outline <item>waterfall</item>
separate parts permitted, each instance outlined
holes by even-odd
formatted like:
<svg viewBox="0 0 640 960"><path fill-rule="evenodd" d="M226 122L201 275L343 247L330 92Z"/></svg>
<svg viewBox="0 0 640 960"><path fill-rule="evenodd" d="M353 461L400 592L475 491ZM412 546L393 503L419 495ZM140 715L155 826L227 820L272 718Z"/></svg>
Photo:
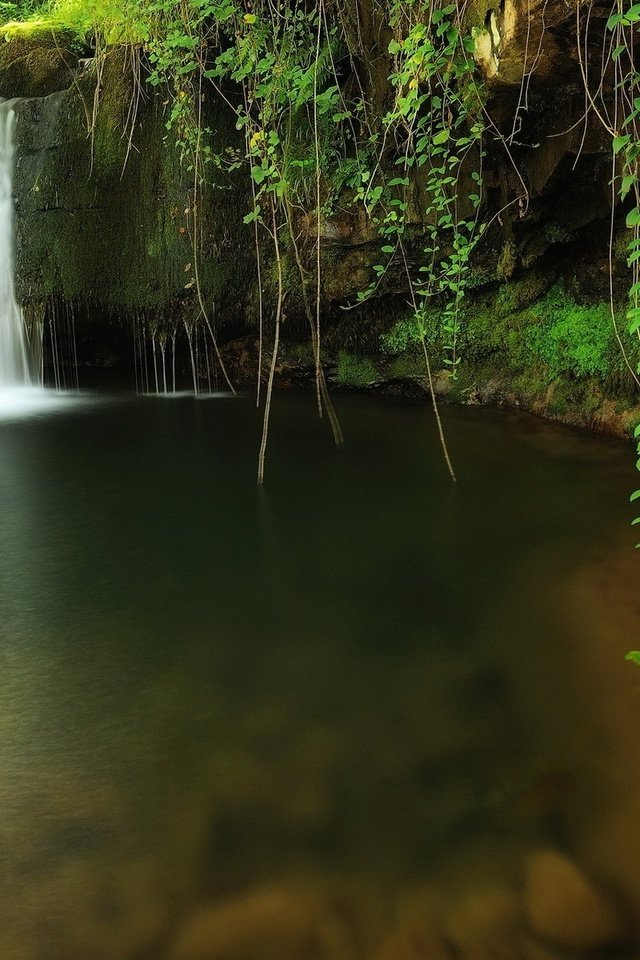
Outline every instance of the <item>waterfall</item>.
<svg viewBox="0 0 640 960"><path fill-rule="evenodd" d="M30 368L28 341L22 311L15 298L13 245L14 241L13 180L15 146L14 137L16 124L15 101L0 101L0 390L33 384Z"/></svg>

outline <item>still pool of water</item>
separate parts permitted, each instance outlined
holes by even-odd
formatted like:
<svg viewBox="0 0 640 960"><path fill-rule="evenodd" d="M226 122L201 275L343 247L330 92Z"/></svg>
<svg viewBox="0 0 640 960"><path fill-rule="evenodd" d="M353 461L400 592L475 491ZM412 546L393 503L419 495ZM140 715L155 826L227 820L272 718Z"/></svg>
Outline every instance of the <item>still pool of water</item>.
<svg viewBox="0 0 640 960"><path fill-rule="evenodd" d="M622 658L639 641L638 572L628 497L635 481L630 448L515 413L472 409L445 409L445 427L460 481L454 488L446 475L429 410L420 404L355 397L338 398L347 447L336 452L307 395L276 396L264 490L254 484L260 421L251 399L131 398L104 395L44 415L0 422L0 954L3 960L289 960L325 960L377 956L402 904L418 890L483 890L497 883L517 888L524 859L540 846L563 850L617 887L632 913L640 908L640 834L634 803L640 792L640 672ZM289 927L279 947L266 946L264 928L289 909L303 929L330 902L312 946L300 947ZM223 940L184 947L192 916L219 904L227 911ZM256 912L262 945L254 950L244 942Z"/></svg>

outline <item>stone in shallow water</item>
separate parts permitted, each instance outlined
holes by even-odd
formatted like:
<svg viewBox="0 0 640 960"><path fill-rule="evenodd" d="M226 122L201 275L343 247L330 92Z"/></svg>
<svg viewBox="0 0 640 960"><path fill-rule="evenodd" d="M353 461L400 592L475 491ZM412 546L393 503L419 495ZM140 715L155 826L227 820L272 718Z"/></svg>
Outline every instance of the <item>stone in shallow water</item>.
<svg viewBox="0 0 640 960"><path fill-rule="evenodd" d="M539 850L528 856L525 867L524 905L527 918L532 931L541 938L565 947L591 949L621 942L626 939L627 930L623 920L604 895L596 889L589 879L576 864L558 852L551 850Z"/></svg>
<svg viewBox="0 0 640 960"><path fill-rule="evenodd" d="M493 885L486 888L469 889L443 895L427 887L404 896L398 907L397 929L384 942L373 956L373 960L495 960L522 960L521 940L522 924L520 900L516 892L503 885Z"/></svg>
<svg viewBox="0 0 640 960"><path fill-rule="evenodd" d="M233 900L203 908L189 919L179 933L169 960L354 960L352 938L342 919L338 917L324 898L309 890L269 887Z"/></svg>
<svg viewBox="0 0 640 960"><path fill-rule="evenodd" d="M435 930L423 930L416 932L409 929L405 929L390 935L373 954L372 960L452 960L447 946Z"/></svg>
<svg viewBox="0 0 640 960"><path fill-rule="evenodd" d="M521 905L517 893L507 887L496 886L466 892L452 904L445 916L444 925L447 943L453 946L453 955L467 960L516 960L521 954L521 936L522 928Z"/></svg>

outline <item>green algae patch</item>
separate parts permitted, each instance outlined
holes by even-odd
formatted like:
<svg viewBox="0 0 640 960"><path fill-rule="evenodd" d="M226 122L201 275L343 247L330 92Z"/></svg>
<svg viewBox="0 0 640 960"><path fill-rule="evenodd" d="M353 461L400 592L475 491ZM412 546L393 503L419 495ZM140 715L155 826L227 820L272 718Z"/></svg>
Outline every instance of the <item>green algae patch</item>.
<svg viewBox="0 0 640 960"><path fill-rule="evenodd" d="M99 34L106 45L139 44L148 37L151 19L143 5L132 6L123 4L121 0L92 0L91 4L84 0L56 0L52 3L23 3L20 10L17 4L9 4L4 16L0 13L0 33L6 40L33 39L64 33L81 42L86 38ZM20 19L7 19L13 13Z"/></svg>

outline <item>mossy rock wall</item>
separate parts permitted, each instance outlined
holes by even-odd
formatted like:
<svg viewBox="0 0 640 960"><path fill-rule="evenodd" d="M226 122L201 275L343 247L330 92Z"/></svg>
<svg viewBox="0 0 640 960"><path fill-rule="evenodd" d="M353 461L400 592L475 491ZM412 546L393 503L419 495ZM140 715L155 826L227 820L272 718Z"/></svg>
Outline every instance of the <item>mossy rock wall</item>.
<svg viewBox="0 0 640 960"><path fill-rule="evenodd" d="M458 362L454 378L451 365L441 366L451 360L450 336L444 328L443 313L436 308L427 310L425 346L432 364L433 384L442 401L461 403L507 403L556 419L627 437L640 420L637 385L630 371L640 363L640 349L637 339L625 333L624 316L612 317L609 303L582 298L569 278L536 269L520 277L470 295L460 315L456 346ZM337 352L330 375L338 386L371 388L420 396L431 393L420 331L412 313L406 312L371 347ZM623 356L618 335L626 351Z"/></svg>
<svg viewBox="0 0 640 960"><path fill-rule="evenodd" d="M96 306L103 313L125 316L142 312L149 317L188 316L198 310L194 270L194 241L198 245L202 295L211 314L230 317L242 311L253 269L253 250L247 248L242 218L246 210L246 187L230 178L219 179L218 186L207 190L200 203L194 203L193 175L182 163L167 127L161 97L140 95L123 54L116 52L108 57L98 78L95 61L88 60L69 87L44 97L24 99L18 106L16 181L16 268L18 297L25 304L40 304L55 300ZM215 119L217 136L230 143L235 133L223 111Z"/></svg>
<svg viewBox="0 0 640 960"><path fill-rule="evenodd" d="M130 51L114 49L100 66L59 41L17 38L0 48L0 95L20 96L15 187L17 292L22 303L37 313L57 303L78 305L88 328L139 317L159 327L193 319L201 312L193 265L198 262L201 300L227 338L254 329L258 303L253 228L242 220L253 204L245 173L211 173L212 185L194 205L193 176L166 124L167 94L137 84ZM582 404L589 417L601 399L612 396L624 406L633 405L633 383L610 342L605 306L608 299L611 144L592 113L579 125L584 98L575 50L549 43L527 84L527 109L518 113L519 129L508 156L489 142L484 163L486 218L493 222L472 266L461 347L463 363L459 397L506 396L559 413ZM375 224L345 203L339 215L323 218L319 225L312 211L296 211L300 247L314 277L314 250L319 226L323 267L322 294L324 344L336 362L337 382L364 387L386 380L419 380L411 350L386 357L381 338L408 315L405 269L390 270L370 303L348 311L371 278L382 245ZM527 11L521 1L474 0L467 12L480 26L496 14L489 62L478 59L488 87L488 109L498 126L511 122L521 93L515 65L527 34ZM286 240L283 245L286 294L284 345L300 344L306 331L300 272ZM233 112L211 89L204 106L208 136L215 139L215 153L241 146ZM620 217L613 280L619 302L623 304L629 277L625 266L624 217ZM554 2L546 9L547 30L569 31L574 5ZM564 342L561 320L571 313L575 303L587 354ZM276 267L265 246L262 261L267 325L275 287ZM433 344L435 368L443 365L443 345L435 335ZM548 292L561 283L568 302L558 303ZM420 217L411 226L419 257ZM375 94L382 104L385 94L378 76Z"/></svg>
<svg viewBox="0 0 640 960"><path fill-rule="evenodd" d="M207 191L194 218L193 175L180 161L180 152L166 127L167 94L136 82L129 52L114 50L101 67L78 56L64 39L16 38L0 46L0 94L21 95L16 189L18 294L25 304L51 299L98 304L104 312L161 314L195 310L193 238L200 248L200 282L207 306L234 329L257 314L253 228L242 222L252 203L246 174L214 174L218 187ZM583 107L578 65L566 50L561 84L554 84L553 70L559 67L558 50L550 46L528 83L528 109L519 115L520 133L507 158L503 148L489 149L484 165L487 218L494 224L478 250L471 280L474 288L515 277L537 265L555 270L559 261L572 264L577 281L593 288L594 295L606 296L608 221L610 210L610 143L591 115L587 132L569 122ZM362 213L340 203L341 214L323 220L320 226L323 270L322 299L329 323L342 327L346 343L367 340L367 328L385 306L391 296L406 301L406 277L401 263L390 270L378 291L380 306L351 312L347 322L341 307L350 306L372 278L381 243L375 226ZM517 54L526 15L514 7L518 30L498 24L504 35L498 73L489 77L489 109L499 121L512 113L519 90L505 64ZM216 154L239 144L233 111L210 89L206 106L207 136L214 138ZM292 324L305 323L299 270L285 242L286 313ZM296 231L311 263L318 225L312 212L299 211ZM266 249L263 266L267 302L275 287L275 268ZM478 0L468 10L481 23L493 13ZM551 11L562 27L572 11L556 3ZM416 257L420 246L420 219L416 217ZM512 202L525 188L527 197L519 202Z"/></svg>

